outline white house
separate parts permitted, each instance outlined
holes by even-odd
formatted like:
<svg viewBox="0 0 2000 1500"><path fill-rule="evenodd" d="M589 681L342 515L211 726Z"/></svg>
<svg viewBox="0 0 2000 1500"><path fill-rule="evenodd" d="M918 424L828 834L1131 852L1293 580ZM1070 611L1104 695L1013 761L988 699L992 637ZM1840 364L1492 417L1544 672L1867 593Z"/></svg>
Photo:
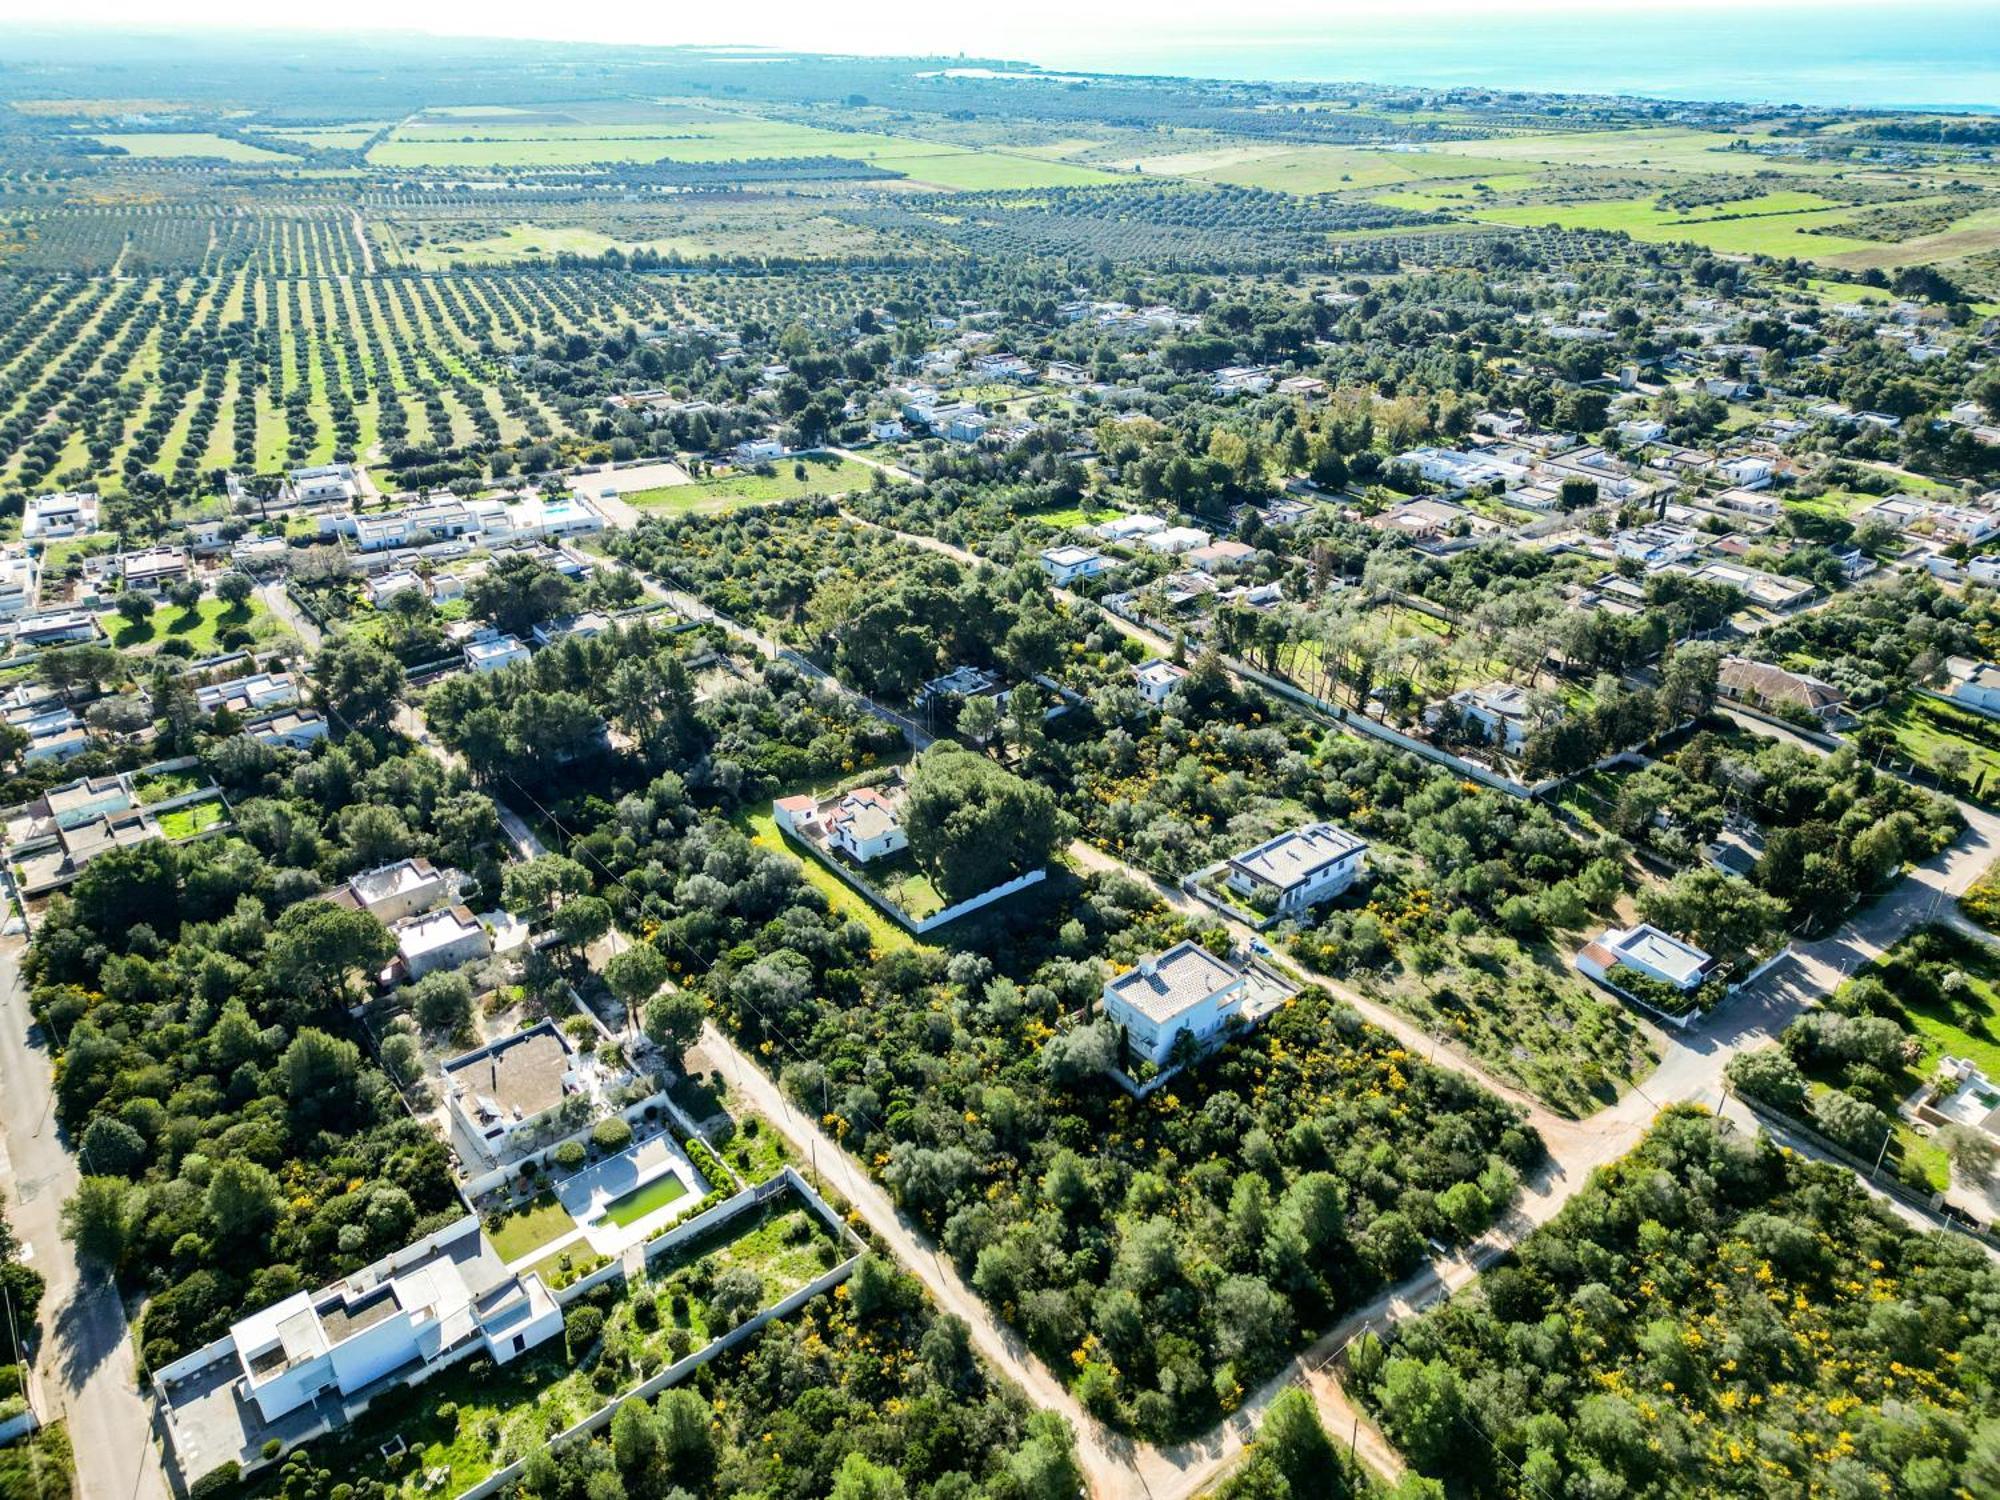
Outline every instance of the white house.
<svg viewBox="0 0 2000 1500"><path fill-rule="evenodd" d="M1696 990L1714 972L1716 960L1702 950L1648 924L1642 923L1626 929L1608 929L1578 952L1574 961L1578 970L1595 979L1616 986L1615 970L1621 967L1640 973L1685 994Z"/></svg>
<svg viewBox="0 0 2000 1500"><path fill-rule="evenodd" d="M1133 668L1134 678L1142 695L1155 707L1163 705L1171 693L1188 674L1186 669L1163 659L1154 659Z"/></svg>
<svg viewBox="0 0 2000 1500"><path fill-rule="evenodd" d="M36 560L24 551L11 551L0 557L0 619L10 620L17 618L32 608L36 598L39 578Z"/></svg>
<svg viewBox="0 0 2000 1500"><path fill-rule="evenodd" d="M1065 585L1079 578L1096 576L1108 569L1109 561L1094 549L1072 544L1046 548L1039 555L1039 562L1044 572L1055 585Z"/></svg>
<svg viewBox="0 0 2000 1500"><path fill-rule="evenodd" d="M290 673L259 672L220 683L200 686L195 691L200 712L210 714L225 708L240 715L296 703L300 697L297 683Z"/></svg>
<svg viewBox="0 0 2000 1500"><path fill-rule="evenodd" d="M1160 516L1144 513L1134 513L1116 517L1095 527L1096 535L1103 540L1113 542L1132 541L1166 529L1167 523Z"/></svg>
<svg viewBox="0 0 2000 1500"><path fill-rule="evenodd" d="M408 858L356 874L329 896L331 902L353 909L364 910L386 924L401 921L426 911L445 898L451 888L449 872L439 870L426 858Z"/></svg>
<svg viewBox="0 0 2000 1500"><path fill-rule="evenodd" d="M321 1291L295 1293L240 1320L229 1331L230 1352L241 1371L240 1392L254 1402L266 1423L278 1420L326 1394L352 1396L382 1378L402 1370L405 1384L419 1382L468 1347L481 1347L501 1364L562 1331L562 1311L536 1273L510 1274L482 1236L479 1218L470 1215L403 1251Z"/></svg>
<svg viewBox="0 0 2000 1500"><path fill-rule="evenodd" d="M1490 742L1509 753L1518 752L1530 729L1529 696L1527 689L1498 680L1451 694L1446 703L1463 718L1479 724Z"/></svg>
<svg viewBox="0 0 2000 1500"><path fill-rule="evenodd" d="M1282 833L1227 860L1223 879L1229 887L1280 914L1296 913L1346 892L1366 865L1367 841L1348 831L1324 821Z"/></svg>
<svg viewBox="0 0 2000 1500"><path fill-rule="evenodd" d="M1776 476L1776 465L1768 459L1755 456L1743 456L1724 461L1718 471L1736 487L1753 491L1768 488Z"/></svg>
<svg viewBox="0 0 2000 1500"><path fill-rule="evenodd" d="M244 723L242 733L263 743L299 750L304 750L327 737L329 730L327 721L318 711L287 708Z"/></svg>
<svg viewBox="0 0 2000 1500"><path fill-rule="evenodd" d="M862 863L907 849L907 834L899 819L899 799L890 797L874 788L862 787L847 793L826 818L829 841Z"/></svg>
<svg viewBox="0 0 2000 1500"><path fill-rule="evenodd" d="M880 787L858 787L821 800L805 794L779 799L773 804L774 817L781 828L808 842L840 850L862 864L907 849L907 834L899 819L904 783L899 780Z"/></svg>
<svg viewBox="0 0 2000 1500"><path fill-rule="evenodd" d="M1232 571L1248 563L1255 555L1256 549L1242 542L1231 539L1224 539L1190 550L1186 555L1187 562L1204 573L1213 574Z"/></svg>
<svg viewBox="0 0 2000 1500"><path fill-rule="evenodd" d="M1210 543L1210 533L1202 529L1183 526L1171 526L1145 534L1140 539L1141 544L1152 550L1163 554L1174 555L1205 547Z"/></svg>
<svg viewBox="0 0 2000 1500"><path fill-rule="evenodd" d="M413 571L406 569L393 569L369 583L370 601L378 607L386 605L390 599L403 592L414 592L427 600L428 592L422 578Z"/></svg>
<svg viewBox="0 0 2000 1500"><path fill-rule="evenodd" d="M513 1135L532 1128L571 1095L586 1091L582 1070L567 1039L552 1021L547 1020L441 1064L441 1074L447 1103L468 1138L491 1159L499 1160Z"/></svg>
<svg viewBox="0 0 2000 1500"><path fill-rule="evenodd" d="M406 919L391 927L407 977L414 981L431 972L456 967L491 954L491 943L483 926L466 907L461 905Z"/></svg>
<svg viewBox="0 0 2000 1500"><path fill-rule="evenodd" d="M1158 1066L1165 1064L1179 1035L1185 1030L1199 1043L1210 1042L1232 1018L1240 1017L1247 988L1246 975L1190 940L1182 942L1106 983L1102 994L1105 1016L1125 1032L1131 1051Z"/></svg>
<svg viewBox="0 0 2000 1500"><path fill-rule="evenodd" d="M290 471L285 486L285 493L290 504L302 507L344 506L361 494L355 471L351 465L340 463L305 467Z"/></svg>
<svg viewBox="0 0 2000 1500"><path fill-rule="evenodd" d="M1955 656L1947 659L1946 670L1951 682L1948 695L1952 700L1976 712L1992 717L2000 717L2000 667L1990 662Z"/></svg>
<svg viewBox="0 0 2000 1500"><path fill-rule="evenodd" d="M68 610L51 612L22 619L14 628L14 638L22 647L37 648L50 645L94 640L101 633L96 617L87 611Z"/></svg>
<svg viewBox="0 0 2000 1500"><path fill-rule="evenodd" d="M871 435L876 441L901 441L907 437L907 429L902 420L894 417L873 422L870 429Z"/></svg>
<svg viewBox="0 0 2000 1500"><path fill-rule="evenodd" d="M754 439L739 443L733 453L739 462L750 463L775 460L784 457L786 450L783 442L776 439Z"/></svg>
<svg viewBox="0 0 2000 1500"><path fill-rule="evenodd" d="M512 634L495 634L468 641L462 650L468 667L475 672L491 672L513 664L527 661L529 657L528 647Z"/></svg>
<svg viewBox="0 0 2000 1500"><path fill-rule="evenodd" d="M65 492L28 498L25 502L21 535L24 541L46 541L84 535L97 530L99 515L99 497L93 492Z"/></svg>

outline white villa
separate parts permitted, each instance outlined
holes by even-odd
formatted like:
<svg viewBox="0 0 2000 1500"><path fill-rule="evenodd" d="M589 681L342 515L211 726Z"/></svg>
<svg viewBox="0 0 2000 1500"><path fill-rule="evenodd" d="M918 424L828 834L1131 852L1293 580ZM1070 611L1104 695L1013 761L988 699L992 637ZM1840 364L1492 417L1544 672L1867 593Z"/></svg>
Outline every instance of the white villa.
<svg viewBox="0 0 2000 1500"><path fill-rule="evenodd" d="M1110 564L1102 554L1093 549L1077 545L1061 545L1045 549L1039 555L1039 562L1044 572L1055 585L1065 585L1079 578L1094 576L1105 571Z"/></svg>
<svg viewBox="0 0 2000 1500"><path fill-rule="evenodd" d="M21 534L24 541L43 541L84 535L97 530L99 518L99 498L94 492L66 492L32 497L25 501Z"/></svg>
<svg viewBox="0 0 2000 1500"><path fill-rule="evenodd" d="M1163 659L1153 659L1134 668L1133 675L1142 695L1155 707L1163 705L1171 693L1188 674L1187 669Z"/></svg>
<svg viewBox="0 0 2000 1500"><path fill-rule="evenodd" d="M333 903L370 913L387 925L425 912L442 900L451 888L450 874L436 869L428 859L409 858L356 874L328 897Z"/></svg>
<svg viewBox="0 0 2000 1500"><path fill-rule="evenodd" d="M1946 670L1951 682L1949 693L1951 700L1988 717L2000 717L2000 667L1985 661L1956 656L1946 659Z"/></svg>
<svg viewBox="0 0 2000 1500"><path fill-rule="evenodd" d="M1254 900L1262 893L1272 911L1282 914L1297 912L1333 898L1347 890L1366 865L1367 841L1348 831L1324 822L1285 832L1231 858L1225 863L1223 879L1230 888Z"/></svg>
<svg viewBox="0 0 2000 1500"><path fill-rule="evenodd" d="M1198 1043L1208 1043L1233 1018L1240 1017L1247 990L1247 976L1191 941L1184 941L1106 983L1102 997L1106 1016L1125 1031L1132 1053L1164 1067L1180 1032L1190 1032Z"/></svg>
<svg viewBox="0 0 2000 1500"><path fill-rule="evenodd" d="M1649 924L1641 923L1626 929L1609 929L1578 951L1574 963L1587 976L1615 987L1618 982L1614 971L1623 966L1687 994L1699 988L1713 973L1717 961L1701 949Z"/></svg>
<svg viewBox="0 0 2000 1500"><path fill-rule="evenodd" d="M1490 742L1509 753L1519 752L1530 729L1529 692L1520 686L1497 681L1455 692L1445 702L1463 718L1480 725Z"/></svg>
<svg viewBox="0 0 2000 1500"><path fill-rule="evenodd" d="M485 1242L477 1217L470 1217L320 1292L298 1292L232 1325L228 1337L242 1372L242 1390L271 1422L327 1394L352 1397L377 1381L399 1373L403 1384L414 1384L461 1355L482 1349L502 1364L562 1331L562 1312L535 1272L509 1274Z"/></svg>
<svg viewBox="0 0 2000 1500"><path fill-rule="evenodd" d="M905 784L899 780L880 786L861 786L820 800L805 794L779 799L772 806L778 826L806 841L842 851L861 864L907 849L907 834L899 818Z"/></svg>
<svg viewBox="0 0 2000 1500"><path fill-rule="evenodd" d="M456 967L492 953L491 942L484 928L468 908L461 905L402 920L390 928L397 940L399 957L409 979L416 980L431 972Z"/></svg>
<svg viewBox="0 0 2000 1500"><path fill-rule="evenodd" d="M527 645L511 634L495 634L470 641L464 646L463 651L467 667L476 672L489 672L530 659Z"/></svg>

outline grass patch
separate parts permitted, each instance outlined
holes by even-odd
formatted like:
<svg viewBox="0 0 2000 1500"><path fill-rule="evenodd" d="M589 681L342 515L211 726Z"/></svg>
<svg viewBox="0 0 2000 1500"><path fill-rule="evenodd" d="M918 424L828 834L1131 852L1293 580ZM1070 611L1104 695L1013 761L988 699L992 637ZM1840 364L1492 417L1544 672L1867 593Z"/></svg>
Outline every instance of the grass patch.
<svg viewBox="0 0 2000 1500"><path fill-rule="evenodd" d="M170 133L124 133L102 134L95 137L102 144L119 149L129 156L160 158L215 158L234 162L299 163L299 158L211 133L196 132Z"/></svg>
<svg viewBox="0 0 2000 1500"><path fill-rule="evenodd" d="M223 649L220 639L225 632L244 631L254 640L270 633L272 625L267 608L254 595L248 602L233 606L218 598L204 598L193 610L182 610L172 605L156 608L151 616L135 624L121 620L111 636L113 646L125 650L155 648L167 639L186 640L198 657L212 655Z"/></svg>
<svg viewBox="0 0 2000 1500"><path fill-rule="evenodd" d="M207 783L193 770L184 770L167 773L148 773L135 778L135 787L141 804L152 805L197 790Z"/></svg>
<svg viewBox="0 0 2000 1500"><path fill-rule="evenodd" d="M748 469L737 470L684 485L672 485L639 491L622 498L641 510L666 514L696 514L718 512L746 505L772 503L813 495L838 494L865 488L873 482L874 468L851 460L825 456L813 456L777 462L771 475Z"/></svg>
<svg viewBox="0 0 2000 1500"><path fill-rule="evenodd" d="M613 1223L625 1227L686 1196L689 1190L677 1174L667 1173L613 1200L605 1206L604 1216Z"/></svg>
<svg viewBox="0 0 2000 1500"><path fill-rule="evenodd" d="M1972 797L1984 801L1987 787L2000 788L2000 723L1926 695L1912 694L1901 697L1868 715L1871 721L1892 730L1903 753L1932 772L1962 775ZM1948 765L1962 753L1965 763L1961 768ZM1940 755L1947 764L1940 766Z"/></svg>
<svg viewBox="0 0 2000 1500"><path fill-rule="evenodd" d="M914 937L853 890L813 857L791 846L776 825L775 819L767 807L740 811L734 821L760 846L784 852L801 862L807 881L826 895L832 910L861 921L868 927L874 946L883 952L918 945Z"/></svg>
<svg viewBox="0 0 2000 1500"><path fill-rule="evenodd" d="M486 1226L487 1235L501 1261L509 1263L577 1228L575 1221L551 1192L544 1192L526 1205L508 1212L496 1221L490 1217Z"/></svg>
<svg viewBox="0 0 2000 1500"><path fill-rule="evenodd" d="M223 821L226 815L224 804L219 799L193 803L160 814L157 820L164 836L172 841L189 838Z"/></svg>

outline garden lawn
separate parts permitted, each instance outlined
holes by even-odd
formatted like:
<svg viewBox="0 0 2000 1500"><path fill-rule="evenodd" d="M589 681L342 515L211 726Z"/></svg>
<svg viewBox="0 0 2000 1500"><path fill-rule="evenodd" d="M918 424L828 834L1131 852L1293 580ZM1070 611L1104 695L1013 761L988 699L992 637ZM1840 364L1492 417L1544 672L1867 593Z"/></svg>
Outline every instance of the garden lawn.
<svg viewBox="0 0 2000 1500"><path fill-rule="evenodd" d="M497 1229L488 1224L487 1236L502 1261L509 1264L530 1252L563 1236L577 1227L574 1220L552 1193L544 1192L526 1205L508 1213Z"/></svg>
<svg viewBox="0 0 2000 1500"><path fill-rule="evenodd" d="M1915 761L1934 772L1938 770L1938 754L1955 747L1967 756L1969 781L1976 797L1986 801L1989 787L2000 794L2000 722L1921 694L1905 695L1869 716L1872 720L1892 730L1900 747Z"/></svg>
<svg viewBox="0 0 2000 1500"><path fill-rule="evenodd" d="M840 494L869 486L876 471L869 466L845 459L814 456L774 461L775 474L765 475L745 469L684 484L639 491L623 498L641 510L669 514L718 512L747 505L772 503L806 496ZM804 467L805 478L798 478L797 467Z"/></svg>
<svg viewBox="0 0 2000 1500"><path fill-rule="evenodd" d="M885 952L918 944L912 935L849 887L815 858L798 850L788 843L767 806L745 808L733 820L760 846L781 851L798 860L803 867L807 880L826 896L832 909L861 921L867 926L876 947Z"/></svg>
<svg viewBox="0 0 2000 1500"><path fill-rule="evenodd" d="M153 648L170 639L186 640L198 657L212 655L223 649L219 641L223 631L241 627L255 637L270 632L271 623L267 608L254 595L244 605L232 606L218 598L205 598L191 611L169 604L159 606L144 621L134 624L119 619L110 636L113 646L130 651Z"/></svg>
<svg viewBox="0 0 2000 1500"><path fill-rule="evenodd" d="M221 800L210 800L190 804L159 814L158 822L164 836L171 840L186 839L222 821L227 813Z"/></svg>

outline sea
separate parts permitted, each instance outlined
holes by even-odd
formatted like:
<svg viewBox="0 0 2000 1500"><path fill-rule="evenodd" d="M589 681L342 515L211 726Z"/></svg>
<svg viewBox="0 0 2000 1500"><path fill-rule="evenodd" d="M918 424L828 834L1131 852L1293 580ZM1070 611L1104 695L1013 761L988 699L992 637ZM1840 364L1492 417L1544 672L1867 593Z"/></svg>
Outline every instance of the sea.
<svg viewBox="0 0 2000 1500"><path fill-rule="evenodd" d="M1155 26L1094 29L1088 20L1038 38L1033 60L1045 68L1148 75L1327 82L1354 81L1427 87L1474 86L1519 90L1631 95L1662 100L1733 101L1859 108L2000 111L2000 0L1879 0L1873 4L1754 3L1672 7L1606 0L1596 6L1537 10L1499 3L1457 11L1416 7L1406 16L1330 12L1326 21L1291 20L1275 24L1206 22L1168 14ZM1210 17L1225 8L1201 4Z"/></svg>

